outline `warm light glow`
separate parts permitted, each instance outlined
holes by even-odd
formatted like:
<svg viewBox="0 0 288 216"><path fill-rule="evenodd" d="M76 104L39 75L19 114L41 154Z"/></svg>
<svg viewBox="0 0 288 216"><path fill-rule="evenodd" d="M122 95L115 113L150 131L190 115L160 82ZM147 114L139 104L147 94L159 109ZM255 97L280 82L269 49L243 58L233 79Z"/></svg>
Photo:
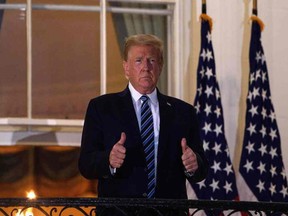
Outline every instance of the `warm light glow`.
<svg viewBox="0 0 288 216"><path fill-rule="evenodd" d="M15 216L34 216L32 210L32 208L28 208L28 209L21 212L21 209L18 209L18 211Z"/></svg>
<svg viewBox="0 0 288 216"><path fill-rule="evenodd" d="M30 199L35 199L36 197L36 195L32 189L31 191L27 192L27 198Z"/></svg>
<svg viewBox="0 0 288 216"><path fill-rule="evenodd" d="M31 207L32 208L28 208L22 211L23 210L19 209L18 210L15 216L34 216L33 213L33 208ZM36 199L36 195L33 190L28 191L30 192L26 192L28 200L29 199Z"/></svg>
<svg viewBox="0 0 288 216"><path fill-rule="evenodd" d="M32 208L28 208L25 213L25 216L33 216L33 213Z"/></svg>

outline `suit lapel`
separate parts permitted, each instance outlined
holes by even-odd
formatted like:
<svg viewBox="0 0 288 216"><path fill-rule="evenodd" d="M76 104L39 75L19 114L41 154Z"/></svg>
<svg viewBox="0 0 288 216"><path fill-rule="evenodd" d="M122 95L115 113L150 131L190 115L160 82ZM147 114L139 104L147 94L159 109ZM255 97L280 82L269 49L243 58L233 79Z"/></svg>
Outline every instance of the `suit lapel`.
<svg viewBox="0 0 288 216"><path fill-rule="evenodd" d="M167 148L168 138L169 140L168 134L172 131L169 131L169 126L171 123L171 119L173 112L172 113L173 109L172 104L167 100L168 98L160 93L158 92L159 109L160 115L160 130L158 146L158 160L157 158L158 167L161 167L163 162L162 158ZM163 164L164 166L166 165L164 164Z"/></svg>

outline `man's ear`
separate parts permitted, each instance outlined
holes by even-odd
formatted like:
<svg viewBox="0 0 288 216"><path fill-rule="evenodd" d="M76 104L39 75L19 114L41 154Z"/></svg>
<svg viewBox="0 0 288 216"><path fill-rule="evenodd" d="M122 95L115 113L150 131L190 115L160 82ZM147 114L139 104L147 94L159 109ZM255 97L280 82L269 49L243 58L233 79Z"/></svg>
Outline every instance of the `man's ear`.
<svg viewBox="0 0 288 216"><path fill-rule="evenodd" d="M129 66L127 61L123 61L122 63L124 71L125 76L128 80L129 76Z"/></svg>

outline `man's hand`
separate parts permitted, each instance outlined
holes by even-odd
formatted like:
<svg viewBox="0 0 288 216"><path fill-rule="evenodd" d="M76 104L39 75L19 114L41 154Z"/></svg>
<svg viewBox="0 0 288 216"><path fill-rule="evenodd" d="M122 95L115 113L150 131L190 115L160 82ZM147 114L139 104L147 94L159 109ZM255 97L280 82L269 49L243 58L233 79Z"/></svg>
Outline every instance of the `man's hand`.
<svg viewBox="0 0 288 216"><path fill-rule="evenodd" d="M124 160L126 156L126 147L125 149L124 144L126 140L126 134L123 132L122 131L120 140L114 145L110 153L109 158L109 162L111 167L114 168L120 168L123 164Z"/></svg>
<svg viewBox="0 0 288 216"><path fill-rule="evenodd" d="M186 171L190 173L194 173L198 168L198 164L196 155L193 151L187 144L187 142L185 138L182 138L181 142L182 152L182 161Z"/></svg>

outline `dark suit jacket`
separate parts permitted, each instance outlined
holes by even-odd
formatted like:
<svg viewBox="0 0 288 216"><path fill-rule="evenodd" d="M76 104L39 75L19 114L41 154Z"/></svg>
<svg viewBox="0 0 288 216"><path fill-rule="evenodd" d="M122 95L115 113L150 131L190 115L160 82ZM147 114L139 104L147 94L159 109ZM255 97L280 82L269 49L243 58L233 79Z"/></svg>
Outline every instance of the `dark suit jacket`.
<svg viewBox="0 0 288 216"><path fill-rule="evenodd" d="M147 185L147 174L145 166L145 158L138 124L130 92L127 87L124 91L117 93L103 95L91 100L88 106L82 135L81 150L79 161L79 169L83 176L89 179L98 179L98 193L99 197L114 197L137 198L145 197ZM193 177L187 178L191 183L205 179L208 168L208 164L203 151L202 143L200 139L196 113L192 105L175 98L163 95L158 91L157 93L159 102L160 120L160 126L157 165L157 169L156 198L183 199L187 199L184 169L181 158L182 153L181 144L181 139L185 136L188 144L197 155L199 168L195 173ZM126 132L126 141L124 145L126 148L126 157L123 166L119 168L114 176L111 175L109 167L109 154L113 146L120 138L121 132Z"/></svg>

